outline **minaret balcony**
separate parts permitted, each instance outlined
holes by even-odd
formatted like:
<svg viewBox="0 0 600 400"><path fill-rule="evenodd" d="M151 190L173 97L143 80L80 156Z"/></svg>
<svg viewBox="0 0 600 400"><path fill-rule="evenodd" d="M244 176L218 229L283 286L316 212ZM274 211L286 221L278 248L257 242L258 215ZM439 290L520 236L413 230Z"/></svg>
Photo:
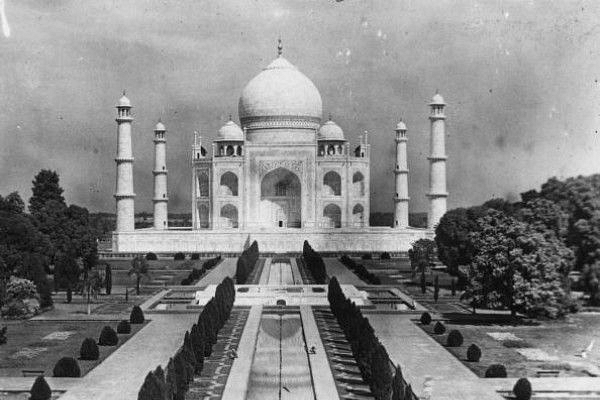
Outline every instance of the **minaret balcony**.
<svg viewBox="0 0 600 400"><path fill-rule="evenodd" d="M134 158L132 157L117 157L116 159L115 157L115 162L119 163L126 162L134 162Z"/></svg>
<svg viewBox="0 0 600 400"><path fill-rule="evenodd" d="M393 199L395 203L402 202L407 202L411 199L407 196L403 197L404 196L400 196L397 194L395 194Z"/></svg>
<svg viewBox="0 0 600 400"><path fill-rule="evenodd" d="M407 174L409 173L409 169L407 168L396 168L394 171L395 174L398 175L403 174Z"/></svg>
<svg viewBox="0 0 600 400"><path fill-rule="evenodd" d="M167 168L162 170L154 170L152 171L154 176L158 175L162 175L162 174L166 175L168 172Z"/></svg>
<svg viewBox="0 0 600 400"><path fill-rule="evenodd" d="M426 158L430 161L446 161L448 157L445 155L432 155Z"/></svg>
<svg viewBox="0 0 600 400"><path fill-rule="evenodd" d="M117 200L120 199L133 198L137 195L134 193L116 193L113 195Z"/></svg>

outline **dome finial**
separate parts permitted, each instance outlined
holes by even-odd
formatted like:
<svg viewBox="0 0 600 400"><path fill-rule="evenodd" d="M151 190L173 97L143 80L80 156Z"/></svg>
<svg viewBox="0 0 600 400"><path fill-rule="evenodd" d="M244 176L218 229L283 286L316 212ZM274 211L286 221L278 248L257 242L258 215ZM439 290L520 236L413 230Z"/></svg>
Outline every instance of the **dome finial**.
<svg viewBox="0 0 600 400"><path fill-rule="evenodd" d="M328 120L331 121L332 121L332 113L330 112L328 116Z"/></svg>
<svg viewBox="0 0 600 400"><path fill-rule="evenodd" d="M161 123L162 123L162 119L163 118L159 117L158 122Z"/></svg>
<svg viewBox="0 0 600 400"><path fill-rule="evenodd" d="M230 112L228 119L229 117L229 121L232 121L232 115Z"/></svg>
<svg viewBox="0 0 600 400"><path fill-rule="evenodd" d="M126 91L124 88L122 94L124 96L126 96Z"/></svg>
<svg viewBox="0 0 600 400"><path fill-rule="evenodd" d="M278 41L277 52L278 50L278 56L281 56L282 54L283 48L281 36L279 36Z"/></svg>

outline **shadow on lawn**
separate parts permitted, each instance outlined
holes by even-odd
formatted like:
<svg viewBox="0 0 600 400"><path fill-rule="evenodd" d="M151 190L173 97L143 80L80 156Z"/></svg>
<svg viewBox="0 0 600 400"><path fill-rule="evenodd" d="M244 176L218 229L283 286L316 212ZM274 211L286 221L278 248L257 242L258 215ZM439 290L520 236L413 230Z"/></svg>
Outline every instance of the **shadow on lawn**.
<svg viewBox="0 0 600 400"><path fill-rule="evenodd" d="M441 313L441 319L445 320L449 323L457 325L467 325L486 326L490 325L509 326L537 326L542 325L540 321L534 319L517 316L514 317L510 315L498 314L476 314L454 313Z"/></svg>

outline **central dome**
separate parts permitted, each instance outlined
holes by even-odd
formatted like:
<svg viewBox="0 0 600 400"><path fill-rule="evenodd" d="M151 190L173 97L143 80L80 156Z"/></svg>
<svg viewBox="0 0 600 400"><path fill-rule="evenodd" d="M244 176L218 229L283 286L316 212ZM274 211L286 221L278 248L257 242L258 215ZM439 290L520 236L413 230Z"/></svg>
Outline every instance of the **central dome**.
<svg viewBox="0 0 600 400"><path fill-rule="evenodd" d="M312 82L293 65L283 57L279 56L249 82L243 90L238 105L239 118L243 126L263 120L281 119L292 120L306 120L319 123L322 115L322 101L319 91Z"/></svg>

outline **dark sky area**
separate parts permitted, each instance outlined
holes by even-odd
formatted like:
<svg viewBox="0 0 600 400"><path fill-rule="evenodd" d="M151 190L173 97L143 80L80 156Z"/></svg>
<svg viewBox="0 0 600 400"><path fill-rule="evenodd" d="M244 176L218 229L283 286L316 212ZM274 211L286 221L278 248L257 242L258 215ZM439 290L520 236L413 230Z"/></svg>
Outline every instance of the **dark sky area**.
<svg viewBox="0 0 600 400"><path fill-rule="evenodd" d="M428 102L438 88L448 104L447 136L449 207L477 204L496 196L516 200L520 192L537 187L551 176L566 177L600 171L599 113L600 87L600 1L498 1L282 0L190 0L168 1L138 0L5 0L6 16L11 29L10 37L0 37L0 195L16 190L28 199L33 175L42 168L58 170L68 202L85 206L94 211L113 211L116 142L115 103L125 88L134 106L134 134L136 211L151 210L153 149L152 129L159 116L167 127L170 211L190 211L191 174L188 153L194 130L200 130L209 142L230 113L236 118L238 98L245 84L275 57L278 35L284 40L284 56L310 78L320 90L326 117L330 112L353 144L366 129L372 141L371 211L391 211L393 206L394 127L401 117L408 124L411 212L427 210L428 161Z"/></svg>

